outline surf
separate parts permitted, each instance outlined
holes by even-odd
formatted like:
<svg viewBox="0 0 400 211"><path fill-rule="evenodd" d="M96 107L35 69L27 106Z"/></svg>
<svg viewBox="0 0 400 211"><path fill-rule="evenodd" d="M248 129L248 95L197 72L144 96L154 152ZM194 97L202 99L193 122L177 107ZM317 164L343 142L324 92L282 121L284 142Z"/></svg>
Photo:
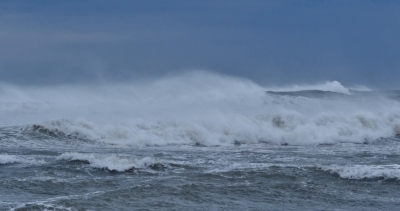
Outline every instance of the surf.
<svg viewBox="0 0 400 211"><path fill-rule="evenodd" d="M3 137L13 135L17 137L63 140L68 139L95 143L131 146L193 145L206 146L228 146L238 144L255 144L260 143L290 145L322 144L343 142L366 143L376 141L383 137L390 137L400 134L400 105L399 101L386 95L366 90L357 92L345 87L336 81L306 86L294 86L290 89L269 88L245 79L202 72L194 72L186 74L161 78L138 83L110 83L29 87L0 84L0 122Z"/></svg>

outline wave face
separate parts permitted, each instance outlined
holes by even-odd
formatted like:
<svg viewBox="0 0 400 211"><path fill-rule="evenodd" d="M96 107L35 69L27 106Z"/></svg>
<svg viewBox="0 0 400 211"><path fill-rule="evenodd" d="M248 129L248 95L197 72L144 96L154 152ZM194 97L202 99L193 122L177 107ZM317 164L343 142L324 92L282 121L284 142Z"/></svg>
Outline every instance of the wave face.
<svg viewBox="0 0 400 211"><path fill-rule="evenodd" d="M208 146L250 143L292 144L300 145L351 142L362 143L378 140L382 137L390 137L400 133L400 105L397 92L385 93L349 90L336 81L307 87L318 90L306 91L301 88L286 90L268 89L247 80L199 72L133 84L72 85L41 87L17 87L10 85L0 85L0 113L1 135L18 139L31 139L38 138L80 140L104 144L143 146L166 145L197 145ZM287 91L283 94L276 91Z"/></svg>

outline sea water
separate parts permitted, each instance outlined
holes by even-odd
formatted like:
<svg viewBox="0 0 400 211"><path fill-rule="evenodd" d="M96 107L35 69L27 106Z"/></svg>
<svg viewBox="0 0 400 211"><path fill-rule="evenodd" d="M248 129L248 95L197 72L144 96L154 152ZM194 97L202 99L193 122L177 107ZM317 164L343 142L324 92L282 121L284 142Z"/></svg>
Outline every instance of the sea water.
<svg viewBox="0 0 400 211"><path fill-rule="evenodd" d="M265 87L244 79L197 72L183 75L142 82L35 86L0 85L0 210L380 210L396 210L400 205L400 115L400 91L373 91L364 87L356 90L347 88L335 81L311 86Z"/></svg>

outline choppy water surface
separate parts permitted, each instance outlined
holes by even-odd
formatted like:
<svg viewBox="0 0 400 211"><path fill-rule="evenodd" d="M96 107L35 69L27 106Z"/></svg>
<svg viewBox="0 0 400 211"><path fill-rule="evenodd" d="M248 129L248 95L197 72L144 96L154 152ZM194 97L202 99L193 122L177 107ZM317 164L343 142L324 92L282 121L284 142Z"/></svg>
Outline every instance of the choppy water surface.
<svg viewBox="0 0 400 211"><path fill-rule="evenodd" d="M34 87L27 88L2 85L0 91L0 210L396 210L400 205L400 113L399 92L358 92L347 89L336 82L320 85L311 91L266 92L266 89L248 81L200 74L193 76L164 79L148 84L69 87Z"/></svg>
<svg viewBox="0 0 400 211"><path fill-rule="evenodd" d="M138 209L161 210L282 210L312 210L395 210L400 204L400 172L399 139L391 138L372 144L358 144L346 143L331 145L301 146L275 146L264 144L244 145L228 147L175 146L134 148L96 147L90 148L76 144L61 148L53 148L46 145L33 149L22 146L13 146L3 147L0 157L1 179L0 210L127 210Z"/></svg>

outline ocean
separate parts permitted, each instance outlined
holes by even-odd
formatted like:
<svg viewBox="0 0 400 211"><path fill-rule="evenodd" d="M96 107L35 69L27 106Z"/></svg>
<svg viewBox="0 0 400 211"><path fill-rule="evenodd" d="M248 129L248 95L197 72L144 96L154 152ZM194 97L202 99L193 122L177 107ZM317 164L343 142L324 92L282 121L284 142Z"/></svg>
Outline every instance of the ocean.
<svg viewBox="0 0 400 211"><path fill-rule="evenodd" d="M400 91L374 91L364 87L348 88L335 81L313 85L278 87L265 87L244 79L199 72L138 82L34 86L23 86L0 84L0 210L55 210L59 211L104 210L399 210L400 204Z"/></svg>

